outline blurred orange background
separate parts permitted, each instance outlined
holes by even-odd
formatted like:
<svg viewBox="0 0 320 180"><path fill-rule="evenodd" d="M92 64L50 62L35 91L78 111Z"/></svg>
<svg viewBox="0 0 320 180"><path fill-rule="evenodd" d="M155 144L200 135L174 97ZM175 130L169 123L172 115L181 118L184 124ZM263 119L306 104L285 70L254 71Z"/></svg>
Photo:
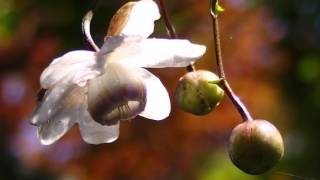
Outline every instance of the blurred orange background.
<svg viewBox="0 0 320 180"><path fill-rule="evenodd" d="M126 1L72 1L8 0L0 0L0 104L0 179L78 179L82 180L101 179L235 179L277 179L281 180L298 179L320 179L319 166L319 135L318 131L320 107L320 53L319 49L320 19L320 2L315 0L301 1L262 1L228 0L219 2L226 10L219 16L223 59L228 80L234 90L244 102L255 119L267 119L278 127L283 136L286 147L285 157L275 168L261 176L249 176L234 167L227 155L228 138L232 128L241 122L241 117L226 96L219 107L206 116L195 116L184 112L178 108L174 100L174 92L178 79L187 72L181 68L155 69L150 70L162 80L170 94L172 105L170 117L160 122L152 121L139 117L129 122L121 123L120 138L112 144L88 145L81 138L76 126L56 143L50 146L41 146L36 136L36 127L29 124L28 119L35 105L35 97L39 87L39 77L44 68L56 57L74 49L86 49L81 34L81 17L94 6L95 15L93 19L91 31L96 42L101 45L111 17ZM193 42L206 45L207 51L204 57L196 63L196 68L215 71L215 63L211 19L209 15L209 0L172 0L167 2L169 15L179 37L189 39ZM163 21L159 19L156 23L156 28L153 37L168 38Z"/></svg>

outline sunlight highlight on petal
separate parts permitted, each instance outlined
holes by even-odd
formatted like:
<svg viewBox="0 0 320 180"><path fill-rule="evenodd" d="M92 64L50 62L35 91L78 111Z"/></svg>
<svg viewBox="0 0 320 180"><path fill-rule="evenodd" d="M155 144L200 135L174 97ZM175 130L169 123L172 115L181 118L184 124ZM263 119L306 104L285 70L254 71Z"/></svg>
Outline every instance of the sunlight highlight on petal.
<svg viewBox="0 0 320 180"><path fill-rule="evenodd" d="M147 93L147 101L146 106L143 112L142 111L139 115L149 119L156 120L162 120L169 116L171 109L170 99L168 93L166 89L158 78L148 71L144 69L140 68L140 74L143 78L146 85Z"/></svg>
<svg viewBox="0 0 320 180"><path fill-rule="evenodd" d="M118 138L119 134L119 121L117 124L108 126L104 126L94 121L91 117L88 111L86 110L87 108L86 107L82 109L82 113L83 112L78 121L81 134L82 137L84 141L90 144L94 144L109 143L113 142Z"/></svg>
<svg viewBox="0 0 320 180"><path fill-rule="evenodd" d="M125 35L137 35L146 38L151 35L154 30L154 21L160 18L159 10L157 5L154 1L150 0L142 0L137 2L130 2L123 6L117 13L113 18L110 24L108 35L110 36Z"/></svg>
<svg viewBox="0 0 320 180"><path fill-rule="evenodd" d="M52 119L45 123L40 125L38 128L38 137L42 145L49 145L53 143L62 137L74 124L77 117L77 113L68 111L69 112L60 113L59 116Z"/></svg>
<svg viewBox="0 0 320 180"><path fill-rule="evenodd" d="M64 81L68 80L74 83L80 83L98 75L100 72L96 68L96 57L94 52L86 51L72 51L59 58L54 59L52 63L44 70L40 78L41 87L47 89L52 87L63 80Z"/></svg>
<svg viewBox="0 0 320 180"><path fill-rule="evenodd" d="M158 39L145 39L134 37L128 37L122 41L124 41L123 45L120 46L108 55L106 57L109 62L115 61L129 66L142 67L156 68L173 67L185 67L194 63L198 59L203 56L206 50L206 46L191 43L187 40L180 40Z"/></svg>
<svg viewBox="0 0 320 180"><path fill-rule="evenodd" d="M40 101L39 103L34 111L30 120L31 124L38 125L47 122L51 117L55 115L56 112L60 109L62 109L62 101L64 101L64 97L66 97L71 90L72 89L70 85L64 84L60 84L62 85L56 86L52 89L46 91L44 96L41 103Z"/></svg>
<svg viewBox="0 0 320 180"><path fill-rule="evenodd" d="M60 138L71 128L82 113L83 102L85 95L87 89L74 86L70 88L70 89L67 97L63 97L53 108L56 108L52 112L47 118L46 122L40 124L38 128L38 136L42 144L48 145L53 143ZM44 107L46 106L41 106Z"/></svg>

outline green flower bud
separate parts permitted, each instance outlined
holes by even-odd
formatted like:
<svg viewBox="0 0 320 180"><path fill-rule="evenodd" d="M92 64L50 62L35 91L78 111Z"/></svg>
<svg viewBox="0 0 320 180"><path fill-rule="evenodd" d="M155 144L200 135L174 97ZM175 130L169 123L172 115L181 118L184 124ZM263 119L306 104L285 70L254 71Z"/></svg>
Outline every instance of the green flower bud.
<svg viewBox="0 0 320 180"><path fill-rule="evenodd" d="M183 110L190 113L197 115L204 115L208 113L219 104L224 95L224 91L216 84L219 82L219 77L213 73L209 71L199 70L194 72L190 72L185 75L179 80L175 93L176 101L179 107Z"/></svg>
<svg viewBox="0 0 320 180"><path fill-rule="evenodd" d="M282 138L279 132L276 127L267 121L263 120L255 120L251 121L247 121L240 124L234 128L231 134L229 142L229 155L232 161L238 168L247 173L252 174L260 174L265 172L271 168L283 157L284 151L284 146Z"/></svg>

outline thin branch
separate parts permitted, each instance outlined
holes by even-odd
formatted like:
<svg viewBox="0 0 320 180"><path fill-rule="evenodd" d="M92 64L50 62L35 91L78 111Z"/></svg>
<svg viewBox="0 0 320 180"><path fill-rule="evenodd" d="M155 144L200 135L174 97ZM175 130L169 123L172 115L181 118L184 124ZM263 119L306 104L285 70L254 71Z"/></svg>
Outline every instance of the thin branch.
<svg viewBox="0 0 320 180"><path fill-rule="evenodd" d="M223 80L219 83L224 90L234 105L237 109L241 116L244 121L249 121L253 120L252 117L246 107L239 98L233 91L230 86L227 80L226 81L226 76L224 70L222 56L220 40L219 24L218 17L218 13L214 10L212 10L212 4L211 7L211 11L213 26L213 31L216 59L217 69L219 77Z"/></svg>
<svg viewBox="0 0 320 180"><path fill-rule="evenodd" d="M163 0L159 0L160 10L160 12L163 18L169 35L171 39L177 39L178 37L173 26L170 22L167 11L165 1ZM191 64L185 68L188 70L186 71L190 72L195 71L195 68L193 64Z"/></svg>
<svg viewBox="0 0 320 180"><path fill-rule="evenodd" d="M221 50L220 37L219 26L218 19L217 15L212 15L213 26L213 30L215 46L215 51L217 67L218 74L220 78L225 79L225 77L226 79L223 65L222 54Z"/></svg>
<svg viewBox="0 0 320 180"><path fill-rule="evenodd" d="M160 12L163 18L167 29L169 34L172 39L176 39L178 38L174 28L172 24L170 22L167 11L165 1L163 0L159 0L160 8Z"/></svg>
<svg viewBox="0 0 320 180"><path fill-rule="evenodd" d="M96 52L100 51L100 50L92 38L90 31L90 26L93 14L92 10L91 12L90 10L89 13L88 11L84 17L83 16L82 23L82 31L85 43L89 46L90 49L96 51Z"/></svg>

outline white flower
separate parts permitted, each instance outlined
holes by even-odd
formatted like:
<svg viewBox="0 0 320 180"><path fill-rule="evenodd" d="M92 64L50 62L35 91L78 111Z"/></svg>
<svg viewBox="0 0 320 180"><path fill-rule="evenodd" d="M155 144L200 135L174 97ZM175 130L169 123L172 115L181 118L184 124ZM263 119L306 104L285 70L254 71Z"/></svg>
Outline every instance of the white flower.
<svg viewBox="0 0 320 180"><path fill-rule="evenodd" d="M39 101L30 121L38 127L38 136L42 144L48 145L53 143L63 136L74 124L78 123L82 137L86 142L92 144L109 143L115 141L119 135L119 120L131 119L138 115L152 120L162 120L168 116L171 108L168 93L159 79L147 70L142 68L184 67L192 63L204 54L206 47L199 45L193 44L186 40L176 40L147 38L154 30L154 21L160 18L159 10L155 2L151 0L142 0L134 3L128 3L131 9L126 21L122 24L119 33L109 28L109 34L114 35L107 38L100 51L95 52L80 50L67 53L61 57L54 59L41 75L40 82L43 89L38 97ZM96 115L105 118L120 117L116 121L108 122L102 122L92 117ZM139 90L133 88L133 92L138 94L132 96L131 85L136 86L133 81L140 83ZM95 111L96 108L100 110L108 110L107 115ZM122 100L126 103L118 105L114 102ZM135 101L128 99L136 97ZM105 98L112 98L106 102ZM111 23L110 28L115 25ZM126 91L121 91L125 87Z"/></svg>

